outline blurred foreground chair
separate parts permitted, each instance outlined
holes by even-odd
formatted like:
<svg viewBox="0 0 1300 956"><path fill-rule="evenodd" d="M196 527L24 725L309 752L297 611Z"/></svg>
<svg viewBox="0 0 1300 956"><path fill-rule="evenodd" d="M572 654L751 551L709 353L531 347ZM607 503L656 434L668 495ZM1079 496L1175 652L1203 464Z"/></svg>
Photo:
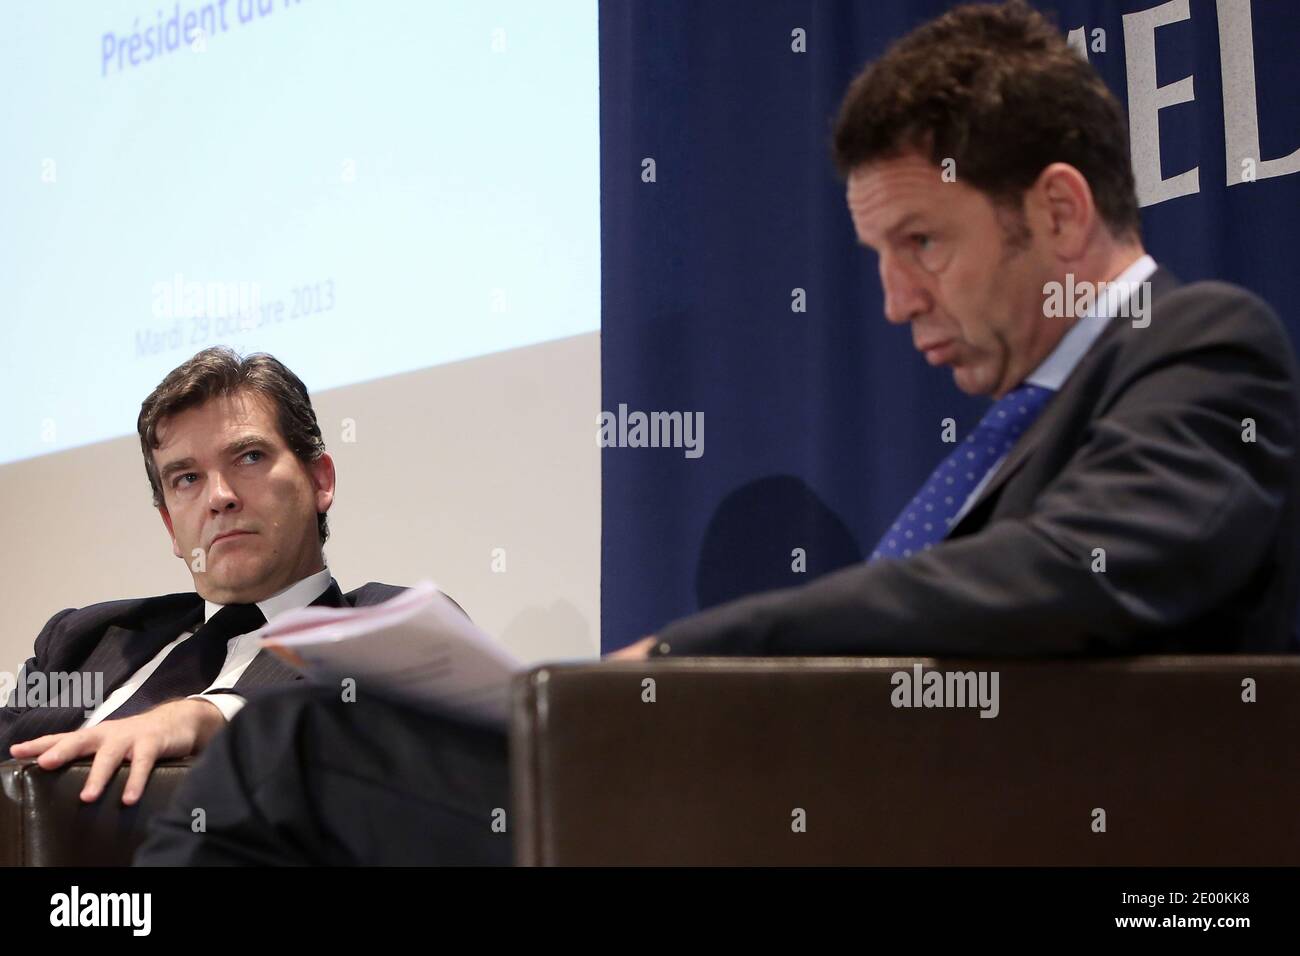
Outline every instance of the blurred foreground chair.
<svg viewBox="0 0 1300 956"><path fill-rule="evenodd" d="M537 865L669 864L888 865L1169 865L1300 864L1300 657L1192 656L1038 661L961 661L922 659L707 659L537 667L518 680L512 729L513 817L517 863ZM998 716L982 718L978 708L896 708L891 700L917 663L927 672L998 671Z"/></svg>

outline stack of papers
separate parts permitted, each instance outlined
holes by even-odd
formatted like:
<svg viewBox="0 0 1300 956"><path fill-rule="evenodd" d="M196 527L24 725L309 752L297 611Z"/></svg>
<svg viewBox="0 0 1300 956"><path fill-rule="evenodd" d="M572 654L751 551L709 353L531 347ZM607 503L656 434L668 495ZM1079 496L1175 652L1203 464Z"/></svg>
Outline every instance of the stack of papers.
<svg viewBox="0 0 1300 956"><path fill-rule="evenodd" d="M355 682L357 700L370 693L457 718L504 728L509 716L511 679L524 666L505 646L473 624L459 608L430 581L424 581L385 602L358 608L307 607L283 614L257 631L263 645L316 683L338 686L342 695L347 678Z"/></svg>

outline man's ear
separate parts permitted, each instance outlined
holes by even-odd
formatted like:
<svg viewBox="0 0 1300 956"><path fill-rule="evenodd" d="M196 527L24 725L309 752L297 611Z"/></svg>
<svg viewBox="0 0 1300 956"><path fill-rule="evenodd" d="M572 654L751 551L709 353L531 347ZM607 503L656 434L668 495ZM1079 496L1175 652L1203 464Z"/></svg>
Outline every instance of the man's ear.
<svg viewBox="0 0 1300 956"><path fill-rule="evenodd" d="M335 466L331 456L326 452L313 462L309 463L308 468L313 481L316 509L317 513L327 513L332 504L335 490L336 476Z"/></svg>
<svg viewBox="0 0 1300 956"><path fill-rule="evenodd" d="M157 509L172 541L174 555L178 558L183 558L177 541L174 532L172 520L168 510L165 505L158 505Z"/></svg>
<svg viewBox="0 0 1300 956"><path fill-rule="evenodd" d="M1040 174L1032 190L1045 226L1046 239L1062 260L1069 262L1081 258L1088 250L1098 219L1093 195L1087 180L1079 170L1067 163L1057 162L1048 165Z"/></svg>

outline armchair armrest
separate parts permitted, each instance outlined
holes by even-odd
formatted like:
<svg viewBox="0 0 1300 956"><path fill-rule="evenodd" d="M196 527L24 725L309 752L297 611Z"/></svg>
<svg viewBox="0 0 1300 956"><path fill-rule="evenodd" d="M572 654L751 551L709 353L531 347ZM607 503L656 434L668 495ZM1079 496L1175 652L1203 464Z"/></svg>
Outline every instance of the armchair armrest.
<svg viewBox="0 0 1300 956"><path fill-rule="evenodd" d="M141 799L133 806L123 806L121 799L130 764L121 766L98 800L88 805L78 798L92 767L89 760L79 761L55 771L44 771L31 759L0 762L0 866L127 866L144 837L147 820L168 802L191 765L191 759L160 762L153 769Z"/></svg>

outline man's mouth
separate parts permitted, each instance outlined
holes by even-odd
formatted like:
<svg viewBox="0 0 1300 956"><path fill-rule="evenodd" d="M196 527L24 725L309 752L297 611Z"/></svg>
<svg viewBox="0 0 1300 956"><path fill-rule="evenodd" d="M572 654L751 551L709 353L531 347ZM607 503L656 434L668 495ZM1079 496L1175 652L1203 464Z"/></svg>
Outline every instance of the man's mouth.
<svg viewBox="0 0 1300 956"><path fill-rule="evenodd" d="M955 348L952 340L945 340L940 342L930 344L923 347L918 346L928 363L932 366L937 366L948 363L955 355Z"/></svg>
<svg viewBox="0 0 1300 956"><path fill-rule="evenodd" d="M231 540L251 534L253 532L237 531L224 533L213 539L210 547L214 546L219 542Z"/></svg>

